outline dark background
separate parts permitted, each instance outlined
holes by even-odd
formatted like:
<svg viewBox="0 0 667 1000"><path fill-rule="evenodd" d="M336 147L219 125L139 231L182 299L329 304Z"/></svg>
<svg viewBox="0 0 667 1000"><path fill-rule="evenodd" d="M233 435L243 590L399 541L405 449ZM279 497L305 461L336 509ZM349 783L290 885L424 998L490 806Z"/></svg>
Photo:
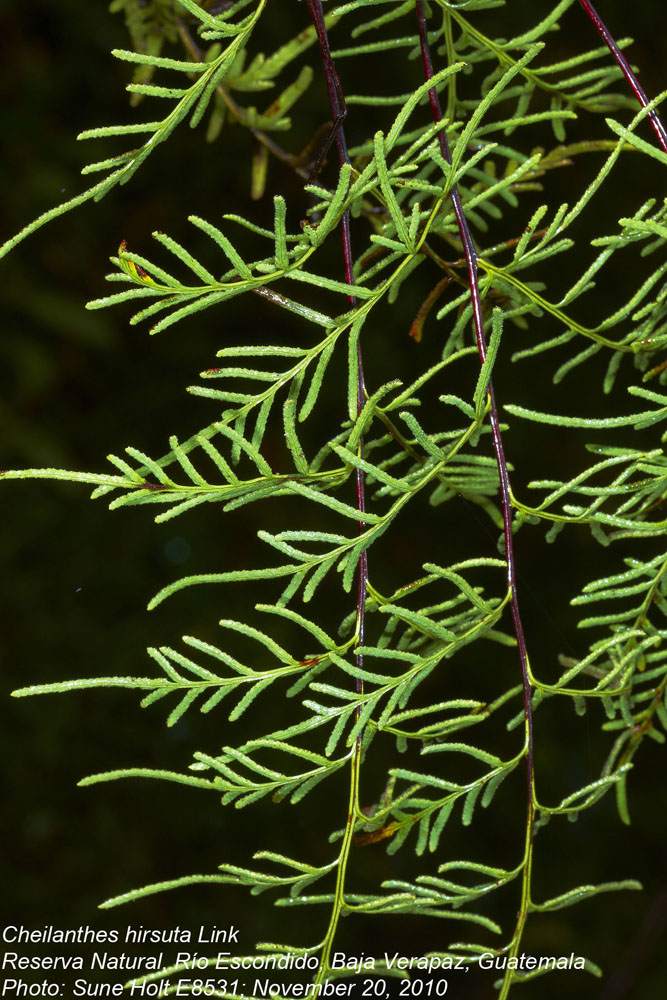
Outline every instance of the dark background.
<svg viewBox="0 0 667 1000"><path fill-rule="evenodd" d="M98 912L99 901L132 887L193 872L212 873L221 861L248 863L253 849L280 846L301 857L318 841L318 818L284 805L239 813L222 810L214 796L162 783L124 782L80 790L75 783L85 774L122 766L184 767L194 749L210 749L229 740L224 719L193 717L166 731L161 705L142 713L132 693L98 692L15 702L8 694L17 686L78 676L151 673L144 646L177 640L182 631L215 639L212 621L244 614L242 593L188 592L149 616L144 605L159 588L179 575L232 564L258 565L252 513L239 517L232 534L213 509L154 527L149 511L123 510L110 515L76 486L35 482L5 484L0 497L0 549L2 553L3 835L3 921L31 926L186 926L239 924L248 950L256 940L316 940L323 914L305 910L306 927L239 889L206 887L151 897L125 910ZM4 468L46 466L103 470L106 454L130 444L161 455L171 432L183 437L215 417L215 405L183 394L223 343L236 342L256 325L280 322L262 302L226 305L150 339L145 328L127 326L128 311L87 312L82 303L103 293L107 258L124 238L133 249L150 254L152 229L189 239L186 214L216 219L231 207L266 223L271 202L249 203L246 170L253 146L227 131L211 147L184 126L127 186L34 234L2 263L0 283L0 465ZM578 883L637 876L646 891L611 895L533 922L525 945L544 954L585 954L604 967L603 981L568 973L523 988L527 997L650 998L659 994L665 978L662 954L667 916L664 763L661 748L652 743L641 750L630 783L631 829L620 825L611 796L574 825L554 822L538 838L536 879L541 899ZM0 3L2 114L2 239L36 215L84 186L78 172L92 154L72 139L82 128L127 120L127 67L108 56L111 47L129 47L122 17L109 15L103 2L33 0L19 4ZM526 622L531 648L544 643L552 663L557 652L576 653L563 568L583 580L598 549L587 536L564 537L558 548L546 548L535 531L518 541ZM569 709L545 714L543 759L537 761L551 802L562 782L567 790L595 778L605 751L596 713L577 721ZM617 36L631 34L638 40L631 51L649 95L664 89L665 19L659 3L601 2L599 10ZM383 921L343 926L340 946L355 954L396 947L409 954L443 946L442 929L416 920ZM515 852L520 785L476 827L450 835L453 857ZM407 293L406 314L386 311L387 329L399 331L368 380L374 386L414 364L406 329L429 284ZM408 876L411 845L392 863L380 843L356 860L352 878ZM616 200L623 192L662 193L657 177L618 172L606 194L613 227ZM512 441L510 451L520 483L529 479L524 458L534 448L568 457L568 442L561 439ZM306 23L306 5L273 2L269 30L286 39ZM591 27L575 9L558 44L566 54L594 44ZM488 24L510 17L530 24L548 5L511 0ZM452 982L454 996L491 996L490 975L482 980ZM413 525L391 558L401 566L418 550L419 525ZM505 366L502 398L526 400L521 374ZM315 127L327 118L321 82L304 105ZM572 392L579 402L598 373L588 371L572 380ZM467 540L479 526L466 510L453 532ZM289 193L296 189L287 171L272 165L272 180ZM384 124L353 121L349 125L353 140ZM320 818L327 832L337 825L334 796ZM511 926L516 901L508 898L503 918ZM340 421L334 399L327 414ZM429 332L434 360L436 325Z"/></svg>

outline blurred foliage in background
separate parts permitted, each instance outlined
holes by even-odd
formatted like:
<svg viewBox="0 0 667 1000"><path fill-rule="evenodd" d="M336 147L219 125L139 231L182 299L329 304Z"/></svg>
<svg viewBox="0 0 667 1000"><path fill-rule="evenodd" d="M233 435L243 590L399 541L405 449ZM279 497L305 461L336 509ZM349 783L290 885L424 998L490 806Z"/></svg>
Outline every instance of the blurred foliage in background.
<svg viewBox="0 0 667 1000"><path fill-rule="evenodd" d="M102 504L90 505L81 487L35 483L11 485L0 498L3 737L3 919L35 927L140 924L159 927L239 923L247 944L274 934L271 911L239 890L214 887L150 897L132 909L99 913L98 902L127 888L193 871L212 872L222 860L247 860L244 841L255 843L255 813L227 815L212 797L141 781L79 790L75 783L82 775L117 766L178 766L192 743L191 719L166 732L160 714L141 711L132 695L109 692L14 702L8 692L20 685L85 675L145 672L145 645L171 640L185 630L203 637L221 615L234 617L234 592L188 593L151 617L144 611L148 599L169 579L200 568L196 554L242 563L254 529L250 518L229 537L224 521L213 515L154 526L145 512L126 508L110 516ZM249 217L270 209L251 202L246 168L254 150L248 137L233 135L235 156L228 156L228 129L212 144L183 127L126 187L57 221L33 236L2 262L0 285L0 463L2 467L47 466L102 470L106 453L131 443L159 455L170 433L192 431L211 418L211 404L183 392L233 329L235 343L249 324L278 321L264 302L234 303L151 340L145 328L128 326L122 312L86 312L84 302L102 294L107 260L124 238L140 253L156 228L178 236L189 213L214 218L232 202ZM0 1L2 113L2 237L16 231L35 215L84 187L78 172L87 153L72 140L81 129L127 119L127 67L108 56L112 47L129 47L122 16L109 14L106 0ZM548 940L550 954L587 953L606 970L602 982L581 976L543 980L541 997L657 998L665 977L661 944L667 929L667 846L657 818L667 805L661 748L652 743L642 751L630 783L631 829L620 826L609 796L579 824L553 824L540 835L540 853L572 866L571 885L581 870L592 883L611 877L637 877L645 883L645 893L617 895L536 922L529 943L537 951ZM527 630L567 653L568 597L559 575L559 559L584 571L589 541L583 533L555 550L518 543ZM641 40L630 51L649 96L663 89L667 28L662 2L600 2L600 11L615 31ZM423 950L423 928L372 927L374 939L356 943L357 952L396 943L406 955ZM392 313L386 364L390 378L416 346L407 335L413 315ZM306 5L280 0L270 5L277 37L290 37L308 22ZM321 79L304 105L314 131L328 119ZM316 838L297 809L281 808L289 838ZM510 0L493 18L537 16L535 0ZM202 727L196 745L221 743L220 720L192 718ZM487 986L457 981L457 997L489 995ZM511 440L511 457L520 479L527 480L520 442ZM375 124L349 115L352 136L372 133ZM384 870L384 844L369 850L368 864ZM511 399L511 380L522 374L503 367L503 396ZM596 756L599 736L597 720L590 719L590 755ZM300 182L274 161L289 191ZM532 597L538 577L549 581L538 602ZM123 711L122 742L109 721ZM567 450L564 433L544 445ZM319 56L313 49L307 58L319 75ZM588 47L590 25L581 19L580 30ZM619 954L619 942L628 936L632 944ZM515 833L508 807L507 838ZM469 828L458 837L484 837ZM577 375L571 391L586 389ZM428 947L439 947L431 928Z"/></svg>

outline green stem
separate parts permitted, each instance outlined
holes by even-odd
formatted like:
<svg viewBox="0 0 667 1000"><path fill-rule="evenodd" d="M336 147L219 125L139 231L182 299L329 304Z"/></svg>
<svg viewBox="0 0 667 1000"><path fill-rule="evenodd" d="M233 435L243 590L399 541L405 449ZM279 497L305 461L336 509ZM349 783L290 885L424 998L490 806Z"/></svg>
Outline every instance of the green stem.
<svg viewBox="0 0 667 1000"><path fill-rule="evenodd" d="M359 784L359 775L361 759L361 736L355 742L351 763L350 784L347 819L338 861L337 874L333 906L328 927L323 943L320 964L315 983L320 985L331 971L329 961L339 922L343 911L347 908L344 896L345 883L358 810Z"/></svg>

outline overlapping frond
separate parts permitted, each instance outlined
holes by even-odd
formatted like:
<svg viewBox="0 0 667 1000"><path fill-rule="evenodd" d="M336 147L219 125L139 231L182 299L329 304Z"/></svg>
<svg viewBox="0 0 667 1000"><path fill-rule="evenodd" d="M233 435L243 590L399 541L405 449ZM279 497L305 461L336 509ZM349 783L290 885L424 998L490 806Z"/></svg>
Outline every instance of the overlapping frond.
<svg viewBox="0 0 667 1000"><path fill-rule="evenodd" d="M262 849L254 867L223 863L217 874L184 876L121 894L103 905L114 906L168 889L212 882L280 892L279 906L326 906L334 915L323 941L291 951L321 956L320 977L338 975L328 961L339 915L414 914L467 922L498 935L503 928L479 909L488 895L521 888L521 912L511 940L500 943L454 942L442 954L475 962L481 953L516 954L528 914L554 911L608 890L638 888L632 880L575 887L541 903L530 895L535 833L554 816L574 819L612 791L627 822L626 779L645 735L663 743L667 729L667 560L660 546L666 532L667 458L655 431L667 415L667 398L642 383L665 382L667 202L643 196L615 218L604 215L582 254L577 226L594 212L610 173L641 156L665 166L667 157L639 133L665 95L618 121L630 99L616 88L621 72L602 47L552 58L548 42L575 0L560 0L535 26L507 40L486 34L476 13L502 6L501 0L432 0L426 40L418 34L414 0L361 0L327 7L327 16L268 55L251 49L266 0L222 4L115 1L111 9L124 12L134 48L113 54L133 66L132 105L160 99L168 112L151 121L90 129L80 139L131 138L141 144L83 168L105 176L94 187L37 219L0 249L0 255L55 216L124 184L180 123L207 120L211 140L229 118L247 128L258 146L251 188L258 201L266 185L268 156L273 154L307 181L308 219L298 221L282 193L260 202L256 215L188 216L193 229L179 238L155 231L156 260L120 244L107 279L115 289L87 307L131 306L131 325L150 321L155 334L243 295L262 298L287 315L300 335L285 343L273 331L227 341L190 391L218 408L214 420L183 441L173 434L158 458L133 445L109 457L113 474L47 469L2 472L3 479L47 478L88 484L114 508L149 505L162 523L206 503L218 504L227 520L242 506L288 499L295 521L256 532L268 555L259 565L217 565L165 584L149 603L151 610L189 587L263 582L276 586L272 604L255 605L248 620L223 619L220 644L184 635L184 649L163 645L148 650L157 672L150 676L92 677L20 688L17 697L103 687L135 689L144 708L164 700L170 727L190 711L226 710L229 725L218 746L198 749L186 771L131 767L87 776L84 785L124 778L152 778L217 793L223 805L242 808L269 801L307 808L316 790L345 788L347 825L331 834L326 861L317 864ZM493 382L495 366L510 353L527 366L556 352L555 384L583 363L603 360L603 390L611 393L627 355L643 382L628 388L638 412L590 417L504 404L512 428L540 425L622 438L590 444L584 469L531 482L543 498L531 504L511 491ZM620 553L618 570L591 581L571 600L591 641L581 655L561 657L556 677L542 655L534 667L521 647L521 673L505 671L504 649L522 646L510 529L548 522L548 539L585 525L596 541ZM286 153L271 135L286 132L314 73L301 57L317 40L324 51L330 93L341 101L323 43L324 28L343 27L333 59L388 57L418 68L429 44L444 67L404 92L347 95L350 114L360 105L372 114L373 131L343 156L329 186L316 175L334 135L321 144L320 129L301 154ZM613 741L598 775L554 802L536 780L531 714L553 698L568 698L579 715L595 704ZM399 586L376 579L372 557L405 524L452 507L463 499L494 537L506 532L504 559L479 545L463 560L439 550L419 559ZM440 861L446 825L478 823L522 766L528 774L526 840L513 868L477 859ZM361 347L420 271L434 280L409 332L426 357L418 375L377 384L360 368ZM378 844L392 854L409 844L426 867L421 873L385 881L376 894L350 891L346 872L351 852ZM582 323L578 305L601 278L632 256L639 270L620 301ZM594 164L573 204L522 203L572 164ZM331 247L352 218L360 221L354 261L346 251L346 280L330 275ZM605 115L606 138L567 142L567 123L588 113ZM446 684L454 662L488 682L488 698L453 692ZM332 596L347 608L336 631L314 611ZM284 70L290 79L263 111L245 101L273 87ZM365 785L364 761L376 752L384 770L379 788ZM334 421L326 407L327 388L347 362ZM281 705L269 732L255 727L267 695ZM562 289L557 271L577 246L580 257ZM444 112L425 125L425 108L438 93ZM502 1000L512 983L549 970L504 976ZM359 573L370 551L370 575Z"/></svg>

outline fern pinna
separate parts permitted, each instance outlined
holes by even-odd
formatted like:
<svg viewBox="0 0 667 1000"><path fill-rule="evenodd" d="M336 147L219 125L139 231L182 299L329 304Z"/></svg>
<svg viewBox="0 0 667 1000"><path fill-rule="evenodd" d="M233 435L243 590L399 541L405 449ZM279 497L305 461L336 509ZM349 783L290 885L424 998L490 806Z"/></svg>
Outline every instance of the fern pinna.
<svg viewBox="0 0 667 1000"><path fill-rule="evenodd" d="M51 478L90 484L112 507L157 505L159 524L210 502L226 513L223 531L234 531L234 510L252 503L274 504L286 527L257 532L267 557L257 565L227 566L167 583L148 605L151 609L198 585L273 584L273 601L255 604L246 620L222 619L219 644L184 635L181 645L149 649L154 671L146 676L95 677L22 688L16 696L113 686L138 690L146 707L164 698L171 727L190 709L247 719L243 737L224 723L224 746L198 750L184 772L134 768L89 775L81 784L149 776L213 792L234 808L330 795L338 802L339 825L327 845L295 845L294 856L263 848L248 867L223 862L213 874L185 875L121 893L101 905L111 907L168 889L210 882L277 891L277 906L313 909L311 940L258 944L256 955L297 955L313 972L312 995L354 969L335 960L342 916L358 922L357 941L379 916L437 917L442 945L413 970L480 965L490 955L502 1000L519 984L553 970L554 962L525 963L524 931L531 915L550 913L608 890L639 888L634 880L571 886L545 900L533 886L534 871L546 863L537 834L552 817L573 819L613 792L622 822L630 822L625 782L645 737L662 743L667 725L666 576L664 501L667 459L655 426L667 418L663 348L667 333L665 201L631 195L620 219L595 212L607 178L644 160L667 164L667 137L657 109L664 94L648 100L622 50L587 0L538 5L539 20L511 39L496 37L494 25L513 25L503 0L362 0L338 4L306 0L299 33L265 55L274 4L263 1L115 0L111 11L124 13L134 48L112 53L133 67L131 124L90 128L79 139L127 139L132 147L86 166L82 173L103 175L90 189L42 215L4 245L3 253L47 221L126 182L177 127L205 123L210 142L237 124L253 138L251 189L258 208L251 219L227 210L216 222L192 214L193 244L211 241L203 254L158 231L159 263L122 243L112 261L111 292L89 303L90 310L130 303L132 325L150 321L153 334L249 292L288 315L290 336L274 343L271 329L225 336L215 363L188 392L212 400L216 419L157 458L129 446L105 474L42 468L3 472L3 479ZM544 524L549 542L583 524L616 561L571 599L592 642L571 658L545 650L531 663L523 626L513 538ZM554 799L536 764L538 708L551 699L570 702L580 716L590 708L611 738L597 778ZM502 783L515 774L524 785L525 813L512 864L500 864L487 837L485 852L457 861L447 846L451 824L481 825ZM516 487L503 444L508 431L538 435L543 425L583 432L578 471ZM572 412L567 395L558 414L511 402L491 373L510 354L527 388L545 369L557 384L585 365L588 384L618 398L619 415L608 416L606 401L587 399L587 413ZM328 119L303 148L285 149L281 140L307 99L319 60L329 96ZM392 330L389 309L428 286L410 331L420 367L405 380L401 362L380 382L404 328ZM602 275L632 255L639 278L614 308L578 306ZM373 889L355 884L363 852L404 848L421 858L415 869L404 863ZM392 565L393 538L427 518L431 545ZM483 526L465 558L450 556L462 501ZM585 179L567 204L540 203L559 171L575 169ZM359 65L384 65L363 94L350 94L343 81ZM272 191L288 171L308 197L307 216L299 225L297 196ZM273 698L275 728L258 733L251 704ZM517 919L503 927L493 918L496 896L513 896ZM406 977L387 955L372 955L374 975ZM565 59L554 44L562 21L575 41ZM399 62L411 88L394 94L390 67ZM598 227L582 253L581 222ZM596 138L567 137L583 120ZM571 282L558 288L562 254ZM347 369L346 400L339 391L342 367ZM600 975L591 959L576 966Z"/></svg>

